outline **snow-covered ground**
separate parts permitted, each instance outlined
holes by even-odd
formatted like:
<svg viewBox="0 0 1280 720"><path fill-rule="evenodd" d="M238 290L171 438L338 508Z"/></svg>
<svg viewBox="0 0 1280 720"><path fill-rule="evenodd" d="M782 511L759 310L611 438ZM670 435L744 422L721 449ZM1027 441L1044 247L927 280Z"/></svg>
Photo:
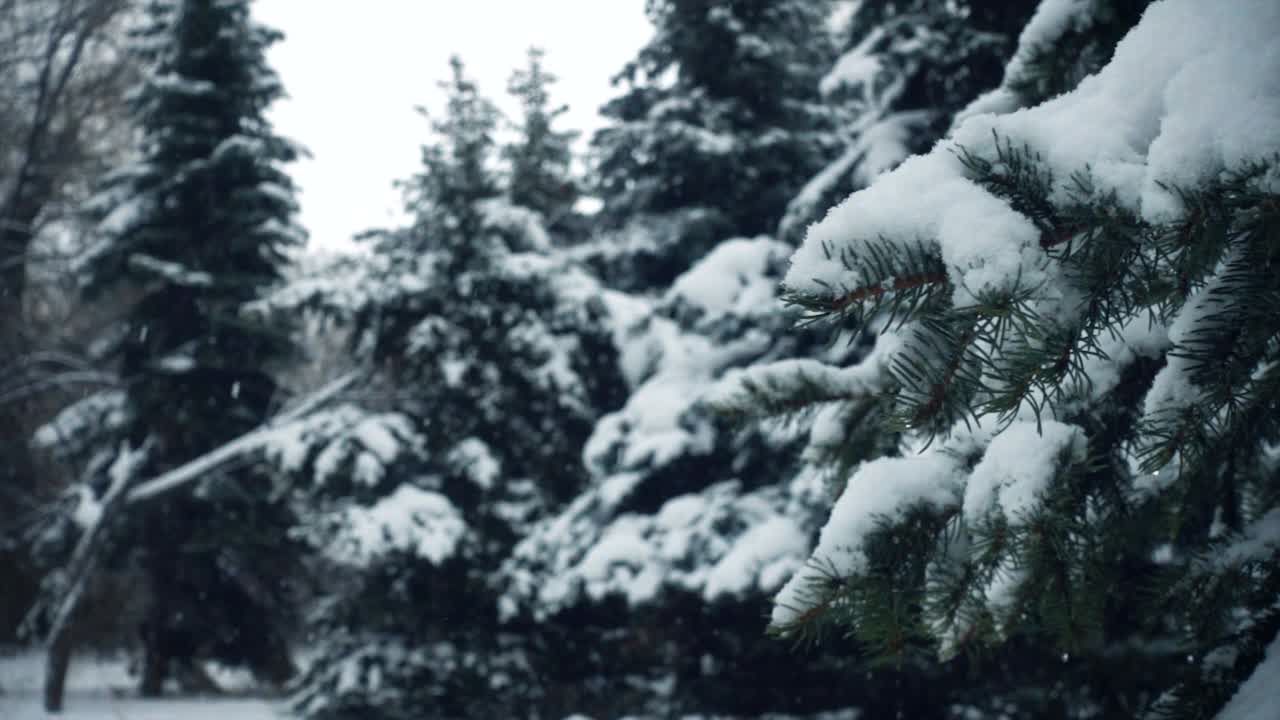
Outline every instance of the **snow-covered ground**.
<svg viewBox="0 0 1280 720"><path fill-rule="evenodd" d="M117 698L99 693L69 694L63 714L51 715L43 711L38 694L23 693L12 696L0 696L0 716L8 720L263 720L277 720L285 715L265 701L251 699L177 698L145 700L134 697Z"/></svg>
<svg viewBox="0 0 1280 720"><path fill-rule="evenodd" d="M290 720L295 717L288 712L283 703L267 699L238 696L230 697L169 697L145 701L136 696L137 678L129 675L125 661L118 657L77 656L73 661L69 675L63 713L51 716L42 709L43 656L33 652L9 653L0 647L0 720ZM808 716L802 720L858 720L857 710L844 710ZM222 687L235 688L243 685L242 678L210 668L212 674ZM763 715L757 720L801 720L788 715ZM716 716L688 715L683 720L732 720ZM565 720L597 720L575 714ZM642 716L629 716L624 720L650 720Z"/></svg>
<svg viewBox="0 0 1280 720"><path fill-rule="evenodd" d="M0 649L0 717L4 720L45 720L52 717L61 720L280 720L289 716L279 704L259 698L231 697L171 697L145 701L136 696L137 679L128 674L125 661L117 657L103 658L86 655L74 658L69 675L63 713L56 715L47 715L42 706L43 657L34 653L4 654Z"/></svg>

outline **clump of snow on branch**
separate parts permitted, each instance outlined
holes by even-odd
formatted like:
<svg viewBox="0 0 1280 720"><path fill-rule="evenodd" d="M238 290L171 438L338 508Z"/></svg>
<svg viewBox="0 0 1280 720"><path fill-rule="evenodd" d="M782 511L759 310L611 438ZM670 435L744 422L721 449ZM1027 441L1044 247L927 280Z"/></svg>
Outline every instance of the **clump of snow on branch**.
<svg viewBox="0 0 1280 720"><path fill-rule="evenodd" d="M61 456L77 455L96 443L96 438L113 433L124 427L127 420L126 396L124 390L112 389L91 394L71 404L62 410L48 422L38 428L33 435L32 442L38 448L52 451Z"/></svg>
<svg viewBox="0 0 1280 720"><path fill-rule="evenodd" d="M1117 46L1112 62L1072 91L1037 106L1003 115L974 112L930 153L912 158L844 201L811 228L792 261L784 283L792 293L835 299L880 285L864 265L841 258L865 256L873 243L889 243L904 253L919 246L942 261L955 306L969 305L980 292L1032 288L1032 304L1039 313L1068 323L1078 310L1078 293L1041 247L1040 231L1026 217L967 177L961 151L994 160L1001 142L1030 148L1052 174L1051 201L1067 202L1073 174L1088 170L1099 194L1110 195L1139 218L1154 225L1175 220L1185 211L1175 188L1196 186L1280 151L1280 47L1273 40L1280 23L1280 4L1266 0L1220 3L1168 0L1151 5L1135 29ZM806 569L794 577L777 597L773 621L785 627L827 596L821 589L825 577L855 575L864 563L863 546L877 516L893 517L917 502L961 509L967 523L1001 512L1010 518L1032 510L1062 457L1077 463L1085 450L1080 430L1053 421L1038 425L1022 410L997 434L952 431L974 445L967 451L987 454L968 478L934 447L917 457L875 460L858 468L849 479ZM1145 314L1125 319L1118 335L1102 340L1105 354L1085 360L1097 382L1075 394L1096 398L1117 385L1122 367L1138 357L1157 357L1191 334L1204 315L1206 289L1190 299L1169 325ZM1197 391L1175 357L1159 375L1146 403L1148 414L1195 401ZM1045 2L1022 39L1024 47L1067 30L1088 2ZM997 573L1007 584L988 588L987 600L995 607L1011 590L1017 574ZM1002 427L979 411L978 423Z"/></svg>
<svg viewBox="0 0 1280 720"><path fill-rule="evenodd" d="M621 595L633 606L658 601L664 592L683 591L702 595L706 601L774 591L799 567L809 548L809 531L801 519L808 515L801 504L818 492L819 481L808 476L787 486L773 486L746 493L736 480L717 483L701 491L672 497L655 513L624 512L614 515L636 485L634 476L615 476L578 499L565 511L539 528L517 547L506 567L513 613L516 602L532 604L535 616L545 616L583 601Z"/></svg>
<svg viewBox="0 0 1280 720"><path fill-rule="evenodd" d="M875 529L883 517L897 517L910 506L923 503L941 507L957 503L963 490L963 476L955 458L939 451L926 454L899 458L883 458L863 464L850 478L821 533L811 561L792 577L776 597L771 619L775 626L788 626L824 596L813 588L834 578L847 577L864 569L866 561L862 540Z"/></svg>
<svg viewBox="0 0 1280 720"><path fill-rule="evenodd" d="M487 490L492 488L501 475L502 470L500 461L495 457L488 445L478 438L470 437L457 444L449 455L450 464L461 468L465 475L480 488Z"/></svg>
<svg viewBox="0 0 1280 720"><path fill-rule="evenodd" d="M747 394L750 388L781 387L797 378L803 378L826 389L833 398L851 399L869 396L883 391L889 363L901 347L901 341L895 335L884 335L878 342L870 354L855 364L843 367L832 364L825 359L805 358L794 358L730 369L704 396L705 401L717 406L727 406Z"/></svg>
<svg viewBox="0 0 1280 720"><path fill-rule="evenodd" d="M628 338L621 350L624 370L637 351L633 343L642 342L642 357L651 374L631 395L625 407L601 420L583 452L589 467L599 474L663 465L687 453L704 453L710 450L713 430L706 421L692 418L704 392L725 369L755 359L768 349L772 339L760 329L741 326L744 320L777 313L775 271L786 246L766 238L725 241L676 281L658 310L677 317L675 322L656 312L641 322L640 337ZM726 329L733 331L722 339L715 336Z"/></svg>
<svg viewBox="0 0 1280 720"><path fill-rule="evenodd" d="M508 249L514 252L546 253L552 249L552 242L544 226L542 216L535 211L512 204L503 198L492 198L478 203L477 207L488 229L499 234L508 240Z"/></svg>
<svg viewBox="0 0 1280 720"><path fill-rule="evenodd" d="M346 403L317 411L305 417L270 430L263 450L267 460L284 473L310 473L311 481L318 487L342 478L348 478L366 486L376 485L385 478L387 468L404 454L418 452L422 442L408 417L398 413L371 413L352 404Z"/></svg>
<svg viewBox="0 0 1280 720"><path fill-rule="evenodd" d="M966 518L981 519L997 509L1011 520L1016 520L1035 507L1037 498L1047 487L1059 458L1064 453L1077 463L1085 459L1086 445L1083 433L1079 428L1047 419L1038 426L1033 422L1016 422L1001 432L987 447L982 459L970 475L964 494L963 513Z"/></svg>
<svg viewBox="0 0 1280 720"><path fill-rule="evenodd" d="M1017 50L1007 66L1001 86L980 96L958 113L953 121L953 126L957 126L971 117L985 113L1001 114L1011 112L1019 108L1022 101L1010 87L1010 83L1023 76L1034 54L1044 47L1050 46L1063 35L1087 22L1096 5L1093 0L1045 0L1038 5L1034 14L1020 33Z"/></svg>
<svg viewBox="0 0 1280 720"><path fill-rule="evenodd" d="M716 315L731 313L747 316L773 311L777 284L774 271L779 271L791 250L789 246L766 237L750 239L740 238L720 243L692 268L677 279L667 293L667 303L680 302L687 303L702 313Z"/></svg>
<svg viewBox="0 0 1280 720"><path fill-rule="evenodd" d="M871 244L887 239L932 239L939 247L961 303L968 301L970 292L1005 287L1019 277L1030 285L1045 278L1037 228L1028 219L1017 213L1004 201L993 196L962 174L961 161L949 152L936 150L929 155L913 157L863 191L858 192L832 210L823 221L810 228L803 246L794 254L785 282L790 290L825 293L832 287L848 293L877 284L879 279L867 276L861 265L847 266L830 258L831 252L869 253Z"/></svg>
<svg viewBox="0 0 1280 720"><path fill-rule="evenodd" d="M373 559L394 551L405 551L439 565L453 556L468 528L460 512L443 494L403 483L393 491L370 506L351 505L326 519L336 530L328 548L329 555L337 561L365 566Z"/></svg>
<svg viewBox="0 0 1280 720"><path fill-rule="evenodd" d="M1280 10L1273 2L1258 1L1226 4L1166 2L1153 5L1137 28L1119 44L1112 62L1073 91L1036 107L1001 116L979 115L963 123L952 137L927 155L911 159L866 190L853 194L811 230L793 260L785 282L792 290L822 292L825 286L856 289L864 278L828 259L824 247L840 249L850 240L930 238L940 246L955 281L968 281L974 290L1022 270L1024 281L1043 276L1043 256L1028 249L1038 238L1028 220L965 178L955 151L961 146L978 155L994 156L993 133L1033 147L1053 171L1059 193L1065 193L1072 174L1089 167L1102 192L1115 191L1119 200L1149 221L1161 222L1178 210L1176 196L1162 186L1190 186L1257 157L1280 152L1280 128L1273 120L1280 112L1280 49L1268 41Z"/></svg>
<svg viewBox="0 0 1280 720"><path fill-rule="evenodd" d="M961 518L970 523L990 522L992 516L999 516L1011 525L1021 525L1041 500L1061 462L1078 463L1085 461L1087 446L1082 429L1055 421L1047 420L1039 424L1027 421L1016 422L1001 432L991 441L977 466L972 470L965 488ZM998 622L1005 617L1025 574L1012 557L1006 557L984 589L984 602Z"/></svg>
<svg viewBox="0 0 1280 720"><path fill-rule="evenodd" d="M1280 508L1274 508L1260 518L1246 527L1241 536L1224 549L1215 559L1216 563L1222 566L1260 560L1264 560L1280 549Z"/></svg>
<svg viewBox="0 0 1280 720"><path fill-rule="evenodd" d="M790 322L778 304L777 281L788 246L763 237L724 241L675 281L670 290L657 300L611 292L598 295L612 317L624 373L634 388L625 407L600 419L584 450L584 460L594 479L590 488L559 513L537 524L514 551L503 572L510 589L503 603L509 615L527 607L541 617L575 605L619 595L635 606L656 602L668 591L698 593L708 600L773 592L799 566L808 549L816 509L826 497L820 477L805 473L790 482L756 487L748 468L724 469L721 477L690 477L691 489L667 488L659 479L712 455L722 440L704 401L728 371L768 357L773 341L763 327ZM642 507L654 493L668 495L653 510Z"/></svg>
<svg viewBox="0 0 1280 720"><path fill-rule="evenodd" d="M858 45L841 55L833 67L822 79L819 86L823 95L831 95L842 89L861 90L865 99L869 99L878 78L884 67L883 58L873 50L886 34L882 28L876 28L863 39Z"/></svg>

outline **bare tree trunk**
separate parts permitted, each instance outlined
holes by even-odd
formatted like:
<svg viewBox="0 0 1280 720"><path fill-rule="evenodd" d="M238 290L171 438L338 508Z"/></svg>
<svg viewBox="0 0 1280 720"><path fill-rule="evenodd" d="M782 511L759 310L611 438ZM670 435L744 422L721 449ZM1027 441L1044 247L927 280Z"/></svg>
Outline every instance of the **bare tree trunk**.
<svg viewBox="0 0 1280 720"><path fill-rule="evenodd" d="M261 448L269 441L272 431L281 425L304 416L330 400L354 383L361 375L353 371L323 387L271 421L217 449L148 481L128 487L133 471L125 467L111 469L113 483L104 496L96 522L86 529L78 542L68 566L68 590L56 608L49 638L46 683L46 710L57 713L61 707L65 677L71 654L70 626L88 582L96 571L100 560L101 538L107 523L117 511L132 503L144 501L190 484L216 470L224 463ZM162 690L169 658L164 650L162 623L150 621L144 625L143 638L145 656L142 689L144 696L158 695ZM139 461L146 453L145 448L140 450L123 449L117 463ZM163 620L163 613L156 611L152 615Z"/></svg>
<svg viewBox="0 0 1280 720"><path fill-rule="evenodd" d="M162 695L164 682L168 673L169 658L164 635L164 623L166 619L167 610L162 599L157 596L155 604L149 609L149 617L142 623L141 636L143 647L143 662L139 692L143 698L154 698Z"/></svg>
<svg viewBox="0 0 1280 720"><path fill-rule="evenodd" d="M62 710L64 698L66 676L68 672L73 649L73 634L64 626L50 645L46 661L46 680L44 690L44 702L45 710L50 713L58 713Z"/></svg>
<svg viewBox="0 0 1280 720"><path fill-rule="evenodd" d="M281 635L270 639L266 657L260 665L254 669L255 676L260 682L264 680L276 689L284 688L298 673L298 669L291 655L287 641Z"/></svg>
<svg viewBox="0 0 1280 720"><path fill-rule="evenodd" d="M194 658L189 658L178 663L176 668L174 668L177 679L184 693L208 696L223 694L223 690L208 672L203 664Z"/></svg>
<svg viewBox="0 0 1280 720"><path fill-rule="evenodd" d="M168 660L163 657L158 647L146 647L144 651L143 671L139 691L140 696L144 698L157 698L162 695L165 676L164 670Z"/></svg>
<svg viewBox="0 0 1280 720"><path fill-rule="evenodd" d="M72 624L88 582L95 572L101 556L101 539L112 514L125 497L125 491L132 473L127 464L145 455L145 449L134 453L124 450L111 471L114 475L112 484L102 499L102 508L96 521L85 530L77 544L68 567L68 585L66 593L55 609L49 636L46 669L45 696L46 710L57 713L61 709L66 676L73 648Z"/></svg>

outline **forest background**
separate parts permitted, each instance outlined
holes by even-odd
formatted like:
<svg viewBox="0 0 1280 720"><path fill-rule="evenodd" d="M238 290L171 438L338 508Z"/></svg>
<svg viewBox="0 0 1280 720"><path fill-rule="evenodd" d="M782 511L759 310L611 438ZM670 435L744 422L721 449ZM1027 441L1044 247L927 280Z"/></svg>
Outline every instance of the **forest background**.
<svg viewBox="0 0 1280 720"><path fill-rule="evenodd" d="M47 654L46 707L61 708L68 664L90 648L132 651L141 695L217 691L210 667L244 667L307 718L731 716L1260 718L1280 667L1278 438L1280 253L1280 8L1264 0L749 1L648 0L652 35L619 71L600 128L582 142L566 120L549 58L534 48L508 80L509 117L451 60L440 107L427 114L399 218L356 235L354 253L307 253L290 167L305 151L273 129L267 111L286 91L266 60L279 34L255 21L248 0L0 0L0 305L0 642L36 644Z"/></svg>

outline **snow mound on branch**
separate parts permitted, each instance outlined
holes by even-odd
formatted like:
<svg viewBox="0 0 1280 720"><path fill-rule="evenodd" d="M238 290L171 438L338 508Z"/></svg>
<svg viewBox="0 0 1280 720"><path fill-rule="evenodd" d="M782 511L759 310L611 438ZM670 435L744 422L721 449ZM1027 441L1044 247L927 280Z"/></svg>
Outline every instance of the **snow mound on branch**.
<svg viewBox="0 0 1280 720"><path fill-rule="evenodd" d="M867 255L869 245L889 239L930 239L939 246L954 286L974 290L1003 288L1025 268L1023 279L1031 285L1044 278L1038 231L1029 220L964 176L962 164L953 154L935 152L929 155L912 157L866 189L856 193L829 212L825 219L810 228L804 244L794 255L784 284L792 290L826 294L831 287L847 292L877 284L877 278L867 277L857 265L847 267L829 256L846 248L858 255Z"/></svg>
<svg viewBox="0 0 1280 720"><path fill-rule="evenodd" d="M1033 422L1016 422L998 434L991 442L981 460L972 472L964 492L963 511L965 518L982 518L997 508L1012 521L1032 509L1052 478L1057 459L1064 454L1070 462L1082 462L1085 456L1086 442L1081 428L1046 419L1038 426Z"/></svg>
<svg viewBox="0 0 1280 720"><path fill-rule="evenodd" d="M100 224L98 229L101 234L113 240L118 237L132 231L147 217L153 212L154 202L145 196L128 199L122 199ZM104 204L116 196L112 194L105 194L101 197L96 197L93 199Z"/></svg>
<svg viewBox="0 0 1280 720"><path fill-rule="evenodd" d="M664 465L687 453L700 454L710 451L713 430L706 421L692 417L707 390L724 368L736 362L746 362L760 355L769 345L769 335L753 329L735 341L720 346L701 335L682 333L669 321L656 317L651 320L651 331L662 343L656 361L659 370L632 393L624 407L600 420L584 448L584 458L589 468L600 474Z"/></svg>
<svg viewBox="0 0 1280 720"><path fill-rule="evenodd" d="M374 558L396 550L407 551L438 565L453 556L467 528L459 510L443 494L404 484L369 507L351 506L340 512L332 521L338 525L338 534L329 547L329 553L336 561L365 566Z"/></svg>
<svg viewBox="0 0 1280 720"><path fill-rule="evenodd" d="M782 581L798 568L809 548L808 534L794 519L778 516L771 516L740 535L729 552L712 568L705 585L703 596L710 600L726 595L738 596L754 590L768 592L779 587Z"/></svg>
<svg viewBox="0 0 1280 720"><path fill-rule="evenodd" d="M748 388L784 387L800 378L824 388L833 396L842 396L842 399L863 397L883 391L885 378L892 359L901 348L901 340L895 335L885 335L880 337L871 353L859 363L845 367L838 367L822 360L810 358L793 358L741 368L731 368L704 396L704 401L719 406L729 406L737 399L748 393Z"/></svg>
<svg viewBox="0 0 1280 720"><path fill-rule="evenodd" d="M512 252L523 252L546 253L552 249L552 242L545 228L541 215L535 211L511 203L504 199L496 198L477 202L477 208L480 212L487 229L497 232L507 237Z"/></svg>
<svg viewBox="0 0 1280 720"><path fill-rule="evenodd" d="M433 268L423 259L406 272L392 266L388 258L380 254L362 255L337 255L324 257L277 289L258 300L246 304L242 312L252 315L269 316L276 314L291 315L310 309L320 311L336 317L349 318L367 308L380 305L426 288L434 277Z"/></svg>
<svg viewBox="0 0 1280 720"><path fill-rule="evenodd" d="M1190 187L1252 159L1280 152L1280 47L1273 40L1280 27L1280 6L1269 0L1240 0L1208 4L1191 0L1168 0L1150 6L1137 27L1117 46L1112 62L1095 76L1085 79L1075 91L1034 108L999 119L975 118L960 128L955 138L962 144L974 144L980 135L989 139L991 126L1003 134L1026 141L1042 152L1061 181L1088 165L1107 189L1115 189L1120 199L1152 223L1169 220L1181 210L1176 195L1159 186Z"/></svg>
<svg viewBox="0 0 1280 720"><path fill-rule="evenodd" d="M1195 405L1201 400L1201 391L1190 377L1190 371L1194 364L1189 358L1177 353L1169 353L1166 365L1156 376L1144 400L1143 410L1146 417L1152 417L1162 413L1178 412ZM1211 296L1224 282L1220 275L1214 275L1204 288L1187 300L1167 328L1168 341L1176 347L1193 338L1195 332L1207 317L1216 311L1218 302Z"/></svg>
<svg viewBox="0 0 1280 720"><path fill-rule="evenodd" d="M867 279L829 259L827 251L883 238L937 242L954 284L966 283L974 290L1011 281L1019 270L1028 285L1045 277L1034 225L968 179L955 153L962 147L980 156L994 157L995 136L1031 146L1053 172L1058 193L1065 193L1072 174L1089 168L1101 192L1114 191L1119 201L1151 222L1168 221L1181 209L1176 194L1165 188L1190 186L1254 159L1280 152L1280 46L1273 39L1280 30L1280 5L1270 0L1205 3L1198 0L1168 0L1151 5L1136 28L1118 45L1112 62L1073 91L1038 106L1001 116L979 115L964 122L952 137L924 156L913 158L834 208L823 221L813 227L793 259L784 284L794 290L824 294L828 287L856 289Z"/></svg>
<svg viewBox="0 0 1280 720"><path fill-rule="evenodd" d="M502 571L510 590L503 600L504 614L513 615L525 607L541 618L577 604L620 595L633 605L661 602L668 590L699 594L708 601L771 593L799 566L807 551L822 488L821 478L806 474L790 483L754 488L746 467L729 468L717 452L724 440L703 402L724 375L773 352L772 323L781 327L788 315L777 304L777 275L788 247L766 237L723 241L677 280L660 300L609 292L597 294L621 331L615 334L625 373L635 388L624 407L600 419L583 450L584 462L593 475L593 485L559 513L540 522L516 548Z"/></svg>
<svg viewBox="0 0 1280 720"><path fill-rule="evenodd" d="M630 335L622 339L619 349L623 367L629 379L645 377L622 409L601 419L583 451L586 464L599 475L663 465L685 454L710 451L713 431L706 421L696 421L690 416L715 381L727 368L756 359L771 345L770 333L743 323L779 314L774 271L789 248L781 243L763 238L726 240L676 280L660 307L638 320L627 317L635 311L619 299L606 300L611 311L632 322ZM676 315L675 322L660 313Z"/></svg>
<svg viewBox="0 0 1280 720"><path fill-rule="evenodd" d="M770 272L771 268L780 267L792 248L767 236L751 239L739 238L720 243L688 271L678 278L667 293L668 302L683 300L712 314L734 313L748 315L764 311L773 313L777 282Z"/></svg>
<svg viewBox="0 0 1280 720"><path fill-rule="evenodd" d="M1028 60L1029 51L1036 46L1049 43L1062 35L1078 22L1090 11L1094 0L1043 0L1019 35L1018 50L1008 66L1007 74L1015 74L1021 71Z"/></svg>
<svg viewBox="0 0 1280 720"><path fill-rule="evenodd" d="M405 454L417 452L423 443L408 417L399 413L370 413L354 405L347 403L312 413L303 418L270 430L264 446L264 456L280 471L291 474L309 472L312 481L318 488L342 477L348 477L365 486L376 486L386 475L386 468Z"/></svg>
<svg viewBox="0 0 1280 720"><path fill-rule="evenodd" d="M1238 539L1222 551L1215 560L1221 565L1226 565L1265 560L1271 554L1280 549L1280 508L1274 508L1246 527Z"/></svg>
<svg viewBox="0 0 1280 720"><path fill-rule="evenodd" d="M506 604L512 613L518 604L529 604L540 618L584 600L597 601L610 596L623 596L633 607L655 602L667 591L676 590L701 594L707 601L775 591L801 563L809 548L809 532L796 518L804 515L796 503L815 492L816 477L807 476L786 487L770 486L745 494L737 481L726 481L667 500L655 514L623 513L610 516L632 490L638 477L631 476L632 483L607 482L587 493L551 523L541 526L517 547L504 571L512 587Z"/></svg>
<svg viewBox="0 0 1280 720"><path fill-rule="evenodd" d="M1139 357L1158 358L1169 348L1170 342L1167 327L1152 312L1140 312L1121 324L1117 334L1105 334L1099 340L1101 354L1085 357L1082 375L1089 380L1083 387L1073 388L1073 395L1081 399L1098 400L1117 387L1121 381L1121 372Z"/></svg>
<svg viewBox="0 0 1280 720"><path fill-rule="evenodd" d="M963 517L970 523L980 523L994 515L1003 517L1012 525L1021 524L1038 504L1058 469L1060 462L1079 463L1086 458L1087 444L1083 431L1078 427L1046 419L1039 424L1029 421L1017 421L994 437L967 481L962 507ZM1006 556L983 590L983 600L1001 627L1008 615L1020 586L1024 583L1025 574L1013 556ZM949 643L952 635L943 633Z"/></svg>
<svg viewBox="0 0 1280 720"><path fill-rule="evenodd" d="M59 412L53 419L38 428L33 435L32 442L35 447L45 450L52 450L61 455L80 453L93 444L95 438L110 434L122 428L127 420L127 400L124 390L111 389L95 393L73 403Z"/></svg>
<svg viewBox="0 0 1280 720"><path fill-rule="evenodd" d="M501 464L487 444L475 437L468 437L456 445L449 453L449 460L451 464L461 467L465 475L480 488L487 490L492 489L502 473Z"/></svg>
<svg viewBox="0 0 1280 720"><path fill-rule="evenodd" d="M865 539L883 518L899 516L908 507L922 503L940 507L957 504L962 491L963 479L956 459L938 451L922 455L878 459L862 464L849 479L820 535L810 561L788 581L776 597L771 620L775 626L784 627L796 621L819 595L814 588L833 578L846 578L865 569L867 559L863 545Z"/></svg>
<svg viewBox="0 0 1280 720"><path fill-rule="evenodd" d="M859 44L840 56L833 67L821 80L819 86L820 92L825 96L829 96L844 88L854 89L861 88L871 88L884 68L884 58L872 51L885 35L884 28L876 28ZM871 90L866 90L865 94L869 95Z"/></svg>
<svg viewBox="0 0 1280 720"><path fill-rule="evenodd" d="M1001 86L981 96L956 115L952 128L957 127L972 116L988 113L1003 114L1017 109L1021 100L1009 86L1011 81L1023 76L1031 59L1039 48L1051 46L1067 32L1084 24L1096 7L1094 0L1043 0L1019 36L1017 51L1006 67Z"/></svg>

